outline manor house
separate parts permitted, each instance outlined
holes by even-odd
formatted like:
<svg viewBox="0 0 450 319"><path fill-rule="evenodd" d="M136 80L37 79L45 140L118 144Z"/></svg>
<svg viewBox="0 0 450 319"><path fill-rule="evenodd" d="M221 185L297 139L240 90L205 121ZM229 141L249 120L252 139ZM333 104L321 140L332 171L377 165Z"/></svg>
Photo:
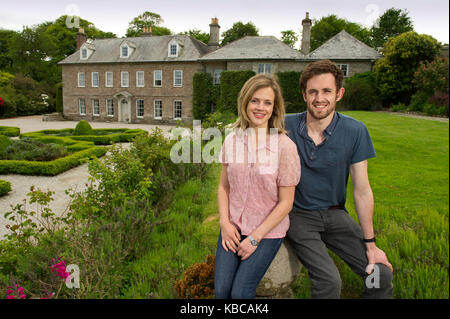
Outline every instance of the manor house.
<svg viewBox="0 0 450 319"><path fill-rule="evenodd" d="M329 59L337 63L347 77L371 70L375 60L381 57L379 53L343 30L314 51L310 52L310 37L311 21L307 13L302 22L303 31L300 51L292 48L273 36L247 36L221 47L219 45L220 27L217 18L211 19L209 44L205 44L187 35L152 36L151 29L146 29L140 37L103 39L90 40L81 28L77 34L77 51L59 63L62 67L63 95L63 115L66 119L109 122L143 123L156 124L174 124L179 120L186 122L192 122L193 76L196 72L210 72L215 84L220 84L220 73L226 70L252 70L258 73L273 74L286 71L302 71L309 62L316 60Z"/></svg>

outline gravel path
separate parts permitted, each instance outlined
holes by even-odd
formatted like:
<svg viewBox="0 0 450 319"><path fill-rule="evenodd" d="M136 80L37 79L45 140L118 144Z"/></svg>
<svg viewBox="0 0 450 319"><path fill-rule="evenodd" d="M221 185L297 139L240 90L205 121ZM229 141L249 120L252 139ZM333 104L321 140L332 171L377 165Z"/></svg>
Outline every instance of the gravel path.
<svg viewBox="0 0 450 319"><path fill-rule="evenodd" d="M3 218L4 212L11 211L11 207L23 202L24 199L30 199L25 195L30 192L30 187L33 185L43 191L51 190L55 192L51 206L53 212L60 215L66 210L71 198L65 194L65 190L71 188L77 191L81 191L85 189L89 174L88 173L87 163L69 170L56 176L30 176L14 174L0 174L0 179L6 180L11 182L12 191L7 195L0 198L0 241L8 231L5 226L10 222ZM48 129L75 128L77 121L42 121L42 115L33 116L5 119L0 119L0 126L13 126L20 127L22 133ZM149 131L155 128L155 125L143 124L103 123L90 123L93 128L141 128ZM158 126L166 135L173 126ZM36 206L30 206L27 202L28 211L36 209Z"/></svg>

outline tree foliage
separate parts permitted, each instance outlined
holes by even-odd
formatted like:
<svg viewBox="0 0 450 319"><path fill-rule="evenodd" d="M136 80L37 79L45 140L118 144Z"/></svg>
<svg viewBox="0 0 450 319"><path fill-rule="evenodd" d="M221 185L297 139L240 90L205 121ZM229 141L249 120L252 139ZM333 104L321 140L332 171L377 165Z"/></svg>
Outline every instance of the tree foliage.
<svg viewBox="0 0 450 319"><path fill-rule="evenodd" d="M340 32L344 30L359 40L366 44L370 46L371 44L371 35L369 30L362 26L356 23L347 21L347 20L340 18L333 14L328 16L324 17L317 21L313 21L313 25L311 28L311 52L323 44L332 37Z"/></svg>
<svg viewBox="0 0 450 319"><path fill-rule="evenodd" d="M288 45L292 48L294 48L295 44L298 40L298 35L292 30L284 30L286 31L281 31L282 37L281 36L281 41Z"/></svg>
<svg viewBox="0 0 450 319"><path fill-rule="evenodd" d="M209 33L202 32L201 30L195 29L190 29L190 30L183 32L180 34L185 34L190 36L206 44L208 44L210 37Z"/></svg>
<svg viewBox="0 0 450 319"><path fill-rule="evenodd" d="M371 29L372 37L372 43L374 47L383 47L384 45L390 37L395 37L405 32L412 31L414 30L412 21L407 12L400 9L390 8L383 13L377 20L374 25Z"/></svg>
<svg viewBox="0 0 450 319"><path fill-rule="evenodd" d="M165 27L160 26L164 21L160 15L152 12L147 11L134 18L130 23L126 33L126 37L136 37L140 36L143 31L146 27L152 27L152 34L157 36L164 35L168 35L172 34L171 30Z"/></svg>
<svg viewBox="0 0 450 319"><path fill-rule="evenodd" d="M411 96L415 91L415 87L413 83L414 73L417 69L421 61L432 61L439 53L440 49L440 45L437 40L428 35L420 35L413 31L410 31L389 39L383 48L384 57L376 61L374 68L375 76L377 85L380 91L381 97L387 104L392 103L401 103L408 104Z"/></svg>
<svg viewBox="0 0 450 319"><path fill-rule="evenodd" d="M259 36L259 32L255 25L251 22L246 23L248 24L243 24L241 21L234 23L233 26L222 34L223 38L221 45L223 46L233 41L237 40L246 36Z"/></svg>

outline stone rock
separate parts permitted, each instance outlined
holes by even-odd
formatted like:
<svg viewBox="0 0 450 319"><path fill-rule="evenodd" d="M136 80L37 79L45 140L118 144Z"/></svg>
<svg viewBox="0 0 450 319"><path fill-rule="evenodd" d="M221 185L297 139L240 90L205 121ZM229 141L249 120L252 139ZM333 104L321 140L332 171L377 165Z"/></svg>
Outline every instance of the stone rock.
<svg viewBox="0 0 450 319"><path fill-rule="evenodd" d="M288 239L284 239L282 244L278 252L256 290L256 298L294 298L290 285L296 280L300 272L302 266L296 255L296 254Z"/></svg>

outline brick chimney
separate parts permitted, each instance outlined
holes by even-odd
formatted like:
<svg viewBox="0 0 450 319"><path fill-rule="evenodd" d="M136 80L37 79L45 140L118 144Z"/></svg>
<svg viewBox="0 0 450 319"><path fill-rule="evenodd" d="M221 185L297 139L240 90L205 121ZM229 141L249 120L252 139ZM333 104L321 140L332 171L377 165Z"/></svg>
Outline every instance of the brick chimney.
<svg viewBox="0 0 450 319"><path fill-rule="evenodd" d="M309 18L309 12L306 12L306 17L302 21L302 32L301 51L304 54L308 54L310 51L310 46L311 26L312 22Z"/></svg>
<svg viewBox="0 0 450 319"><path fill-rule="evenodd" d="M219 34L220 28L219 23L217 18L213 18L211 19L210 30L210 38L208 44L208 46L215 47L219 48Z"/></svg>
<svg viewBox="0 0 450 319"><path fill-rule="evenodd" d="M79 50L82 45L87 41L87 37L85 33L83 28L79 28L79 29L76 35L77 43L76 49Z"/></svg>
<svg viewBox="0 0 450 319"><path fill-rule="evenodd" d="M141 37L148 37L154 35L152 34L152 30L151 26L147 26L149 27L144 27L142 33L141 32Z"/></svg>

